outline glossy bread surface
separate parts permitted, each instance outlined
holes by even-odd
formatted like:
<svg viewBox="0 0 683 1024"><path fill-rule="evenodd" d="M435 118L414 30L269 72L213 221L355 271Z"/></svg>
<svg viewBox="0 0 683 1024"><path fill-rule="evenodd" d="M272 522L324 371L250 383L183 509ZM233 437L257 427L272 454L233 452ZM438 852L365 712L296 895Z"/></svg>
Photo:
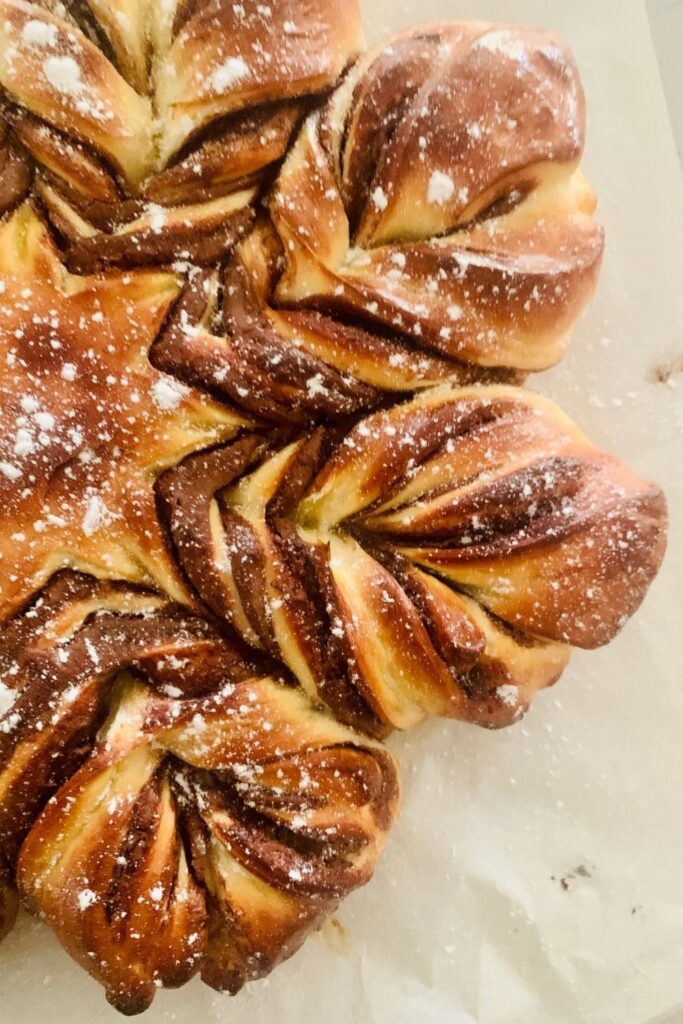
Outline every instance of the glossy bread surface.
<svg viewBox="0 0 683 1024"><path fill-rule="evenodd" d="M592 648L610 640L640 604L664 554L667 512L662 492L592 445L555 405L513 385L557 361L596 282L603 246L593 194L579 167L584 145L584 99L576 65L565 44L548 33L478 22L415 28L365 54L356 0L162 0L0 0L0 717L0 935L11 929L21 897L125 1014L145 1010L159 987L177 987L198 973L211 986L234 993L291 955L343 897L370 879L398 809L397 770L381 739L438 714L496 728L520 720L537 692L560 678L573 646Z"/></svg>

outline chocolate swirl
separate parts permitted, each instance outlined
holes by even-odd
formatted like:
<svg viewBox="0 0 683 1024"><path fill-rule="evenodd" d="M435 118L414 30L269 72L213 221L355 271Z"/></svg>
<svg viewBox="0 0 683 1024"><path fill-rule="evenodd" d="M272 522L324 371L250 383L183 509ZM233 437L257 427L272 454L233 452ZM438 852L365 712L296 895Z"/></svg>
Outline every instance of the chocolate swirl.
<svg viewBox="0 0 683 1024"><path fill-rule="evenodd" d="M311 929L348 893L369 880L396 810L398 789L393 761L380 746L340 725L310 702L299 688L265 671L207 624L155 595L65 572L55 577L38 601L4 625L0 638L2 678L12 680L13 702L0 721L0 877L8 879L18 856L17 883L26 900L48 921L69 953L106 988L109 1000L126 1014L146 1009L159 986L178 987L199 971L208 985L234 993L293 953ZM5 881L0 904L10 919L15 901Z"/></svg>
<svg viewBox="0 0 683 1024"><path fill-rule="evenodd" d="M86 273L101 265L135 266L163 262L215 263L246 232L253 218L253 202L288 147L292 135L315 95L330 87L363 44L356 0L336 8L325 0L296 0L270 5L245 0L240 5L211 0L194 3L116 2L63 3L1 0L0 5L0 82L5 98L7 125L0 128L0 205L10 207L31 183L30 164L36 167L33 188L60 239L71 270Z"/></svg>
<svg viewBox="0 0 683 1024"><path fill-rule="evenodd" d="M234 992L290 955L340 899L370 878L397 809L395 765L378 739L438 714L497 728L521 718L536 692L559 678L573 646L605 644L637 608L662 559L667 509L661 492L591 445L555 406L509 385L557 361L597 277L603 242L592 193L578 168L584 144L584 99L573 58L549 34L481 23L428 26L401 35L349 66L362 49L357 0L283 0L273 3L215 0L0 0L0 669L0 936L12 926L20 897L47 920L69 953L106 988L110 1002L127 1014L148 1007L157 987L180 985L198 972L214 988Z"/></svg>
<svg viewBox="0 0 683 1024"><path fill-rule="evenodd" d="M584 145L584 97L576 65L566 46L548 33L475 23L416 28L376 48L357 62L325 106L309 116L285 162L268 202L271 218L240 246L225 279L221 329L216 338L206 326L199 292L189 300L183 324L194 331L191 343L177 331L167 343L169 365L205 382L255 413L295 422L359 411L401 394L443 382L517 381L560 360L576 320L596 285L604 237L592 216L596 200L579 167Z"/></svg>
<svg viewBox="0 0 683 1024"><path fill-rule="evenodd" d="M446 715L493 727L510 723L526 710L535 692L557 680L567 661L571 645L590 649L610 641L640 604L660 564L665 545L666 506L660 489L633 476L617 459L595 449L556 406L531 393L501 386L469 389L438 388L407 404L362 420L348 433L322 429L264 455L257 469L249 471L259 443L192 456L162 479L159 485L176 552L189 578L215 614L227 617L246 642L283 660L308 692L323 699L340 718L376 732L410 727L429 715Z"/></svg>

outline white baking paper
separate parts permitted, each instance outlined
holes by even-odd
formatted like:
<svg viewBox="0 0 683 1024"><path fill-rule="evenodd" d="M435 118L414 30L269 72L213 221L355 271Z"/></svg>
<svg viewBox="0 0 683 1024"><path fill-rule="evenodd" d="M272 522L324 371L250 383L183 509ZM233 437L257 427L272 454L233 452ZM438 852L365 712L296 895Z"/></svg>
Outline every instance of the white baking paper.
<svg viewBox="0 0 683 1024"><path fill-rule="evenodd" d="M403 765L405 797L401 819L373 884L347 901L334 922L270 978L230 1001L195 982L179 993L161 992L144 1024L352 1024L683 1024L683 185L643 0L365 0L369 35L374 42L381 34L421 20L475 17L549 26L567 37L576 51L588 92L590 129L587 168L601 198L600 215L608 230L608 250L600 291L563 366L533 383L562 403L594 440L622 454L638 470L667 486L673 529L668 560L641 613L616 643L598 654L577 655L561 685L540 697L526 722L500 735L439 721L391 742ZM105 1005L102 991L70 961L44 927L26 918L0 948L0 1020L5 1024L104 1024L121 1019Z"/></svg>

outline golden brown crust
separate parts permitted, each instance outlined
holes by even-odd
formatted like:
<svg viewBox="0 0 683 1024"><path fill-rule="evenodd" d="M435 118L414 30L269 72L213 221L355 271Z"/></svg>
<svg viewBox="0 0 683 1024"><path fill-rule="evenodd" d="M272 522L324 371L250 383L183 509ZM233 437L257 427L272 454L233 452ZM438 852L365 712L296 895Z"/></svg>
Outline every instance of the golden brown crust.
<svg viewBox="0 0 683 1024"><path fill-rule="evenodd" d="M180 600L187 592L168 553L164 531L158 521L154 485L157 474L189 452L233 437L246 420L152 367L146 353L179 291L175 276L154 271L78 278L66 272L44 226L29 203L0 225L0 358L3 368L0 384L0 494L4 512L0 533L0 618L19 605L57 570L69 565L102 575L160 587Z"/></svg>
<svg viewBox="0 0 683 1024"><path fill-rule="evenodd" d="M281 658L311 694L320 696L340 718L375 732L408 727L436 713L496 727L517 719L538 689L555 682L567 662L569 645L592 648L608 642L640 604L664 554L667 510L661 490L636 478L618 460L595 449L556 407L531 393L505 387L434 390L406 405L361 420L345 437L319 432L272 453L254 473L247 470L254 453L224 453L232 472L215 486L196 456L170 472L160 489L168 495L181 479L185 501L180 519L168 518L178 557L215 614L227 616L246 642ZM247 475L229 487L240 458Z"/></svg>
<svg viewBox="0 0 683 1024"><path fill-rule="evenodd" d="M256 3L229 4L218 0L187 6L187 15L180 24L176 19L173 42L161 67L157 84L160 111L165 120L161 144L161 157L178 151L187 139L210 120L261 105L319 93L336 81L351 57L359 53L364 45L357 2L331 5L327 0L295 0L271 5Z"/></svg>
<svg viewBox="0 0 683 1024"><path fill-rule="evenodd" d="M336 7L327 0L295 0L269 5L250 0L235 5L218 0L187 4L134 0L67 5L3 0L0 4L0 85L8 106L7 115L26 151L0 133L0 181L12 203L30 187L28 152L37 167L37 187L73 271L90 272L100 266L189 261L211 265L235 244L250 222L252 202L273 167L285 154L290 138L314 97L334 84L342 70L363 48L357 0Z"/></svg>
<svg viewBox="0 0 683 1024"><path fill-rule="evenodd" d="M205 384L255 414L290 423L347 415L448 380L456 384L516 382L559 361L577 318L596 286L604 235L592 217L596 199L578 167L584 147L584 98L577 68L565 44L547 33L481 23L424 26L407 32L359 58L325 106L308 116L267 200L271 221L262 220L239 246L225 276L220 327L198 324L203 308L195 286L184 314L198 330L191 342L172 324L159 351L160 365Z"/></svg>
<svg viewBox="0 0 683 1024"><path fill-rule="evenodd" d="M316 310L292 309L273 305L273 288L282 270L282 245L270 225L262 221L238 248L222 280L222 302L219 317L213 303L219 282L214 274L207 294L207 277L194 276L154 348L154 364L198 386L205 386L249 414L281 423L307 424L316 419L333 419L361 412L402 394L451 380L460 383L522 380L513 370L483 370L416 347L397 333L379 333L362 324L334 318Z"/></svg>
<svg viewBox="0 0 683 1024"><path fill-rule="evenodd" d="M664 553L666 510L662 493L589 444L552 404L507 386L554 362L595 282L603 246L592 193L578 169L585 131L583 94L571 54L548 34L480 23L426 26L401 35L346 69L362 50L358 1L95 0L0 0L0 732L0 938L13 924L20 892L124 1014L145 1010L158 986L179 986L198 972L216 989L234 992L290 955L342 897L369 879L397 810L395 765L377 738L437 714L497 727L519 719L538 690L558 679L573 646L605 643L639 605ZM262 201L295 138L267 204ZM396 407L397 395L421 395Z"/></svg>
<svg viewBox="0 0 683 1024"><path fill-rule="evenodd" d="M602 253L602 233L592 219L595 199L577 168L584 144L584 100L577 69L567 47L550 35L529 30L470 23L415 29L362 57L323 111L310 116L283 168L269 207L284 247L286 269L275 291L278 303L336 312L408 337L420 348L485 368L505 367L527 372L547 367L559 359L571 327L593 289Z"/></svg>
<svg viewBox="0 0 683 1024"><path fill-rule="evenodd" d="M2 627L2 678L12 680L14 698L0 730L0 873L4 879L19 853L17 882L27 901L49 922L69 953L106 987L109 1000L125 1013L138 1013L150 1004L157 986L178 986L200 971L210 985L234 992L294 952L308 933L348 892L368 881L396 811L398 792L395 768L387 751L341 726L317 708L297 688L267 674L207 624L154 595L64 572L53 580L40 599ZM3 914L10 919L16 901L3 883Z"/></svg>

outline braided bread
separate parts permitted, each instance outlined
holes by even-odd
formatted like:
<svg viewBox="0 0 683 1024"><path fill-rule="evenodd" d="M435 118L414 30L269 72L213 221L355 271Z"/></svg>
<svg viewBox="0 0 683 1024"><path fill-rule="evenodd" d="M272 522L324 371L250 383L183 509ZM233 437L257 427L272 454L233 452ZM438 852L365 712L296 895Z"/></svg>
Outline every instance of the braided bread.
<svg viewBox="0 0 683 1024"><path fill-rule="evenodd" d="M146 354L179 290L173 275L152 270L90 278L70 275L62 265L45 226L27 203L0 226L0 274L4 287L0 309L0 357L3 369L0 385L0 490L4 513L0 539L0 614L18 608L54 572L66 566L160 588L180 601L187 592L168 554L165 537L158 521L154 491L155 474L187 453L230 438L248 422L229 409L186 387L151 366Z"/></svg>
<svg viewBox="0 0 683 1024"><path fill-rule="evenodd" d="M103 264L135 265L173 261L214 262L244 233L253 216L253 202L274 163L280 160L311 96L329 87L363 44L357 0L337 6L322 0L291 0L276 4L245 3L118 0L114 3L2 0L0 7L0 82L6 98L5 121L0 129L3 157L1 206L12 206L31 181L27 165L36 165L34 189L66 249L70 269L85 272Z"/></svg>
<svg viewBox="0 0 683 1024"><path fill-rule="evenodd" d="M517 381L560 360L576 318L594 289L603 250L603 234L592 218L596 199L578 167L584 144L584 99L576 65L564 44L545 33L475 23L414 29L375 49L358 61L324 108L310 115L285 163L268 203L271 218L240 246L225 279L224 338L214 339L198 322L206 305L195 295L184 322L200 328L200 339L175 337L166 367L209 384L254 413L288 421L351 413L380 402L387 393L408 392L450 379L463 384L476 380Z"/></svg>
<svg viewBox="0 0 683 1024"><path fill-rule="evenodd" d="M323 699L339 718L375 733L414 725L428 715L446 715L497 727L519 719L537 690L556 681L566 664L570 645L590 648L606 643L637 608L659 566L664 548L665 505L659 489L634 477L618 460L596 450L554 405L530 393L503 386L468 389L436 388L411 402L362 420L345 436L319 429L274 452L254 441L190 457L160 480L160 491L179 560L209 608L229 619L246 642L284 661L311 695Z"/></svg>
<svg viewBox="0 0 683 1024"><path fill-rule="evenodd" d="M477 23L414 29L349 65L362 49L358 4L317 1L138 0L0 0L0 592L0 935L12 928L20 893L125 1014L145 1009L158 986L178 986L195 974L231 993L290 955L340 899L370 878L397 810L398 776L381 738L436 714L498 728L522 717L536 692L559 679L572 648L606 643L638 607L664 555L667 510L661 492L591 445L554 405L511 385L555 361L595 283L603 245L591 191L578 168L583 146L583 96L575 65L564 45L547 34Z"/></svg>
<svg viewBox="0 0 683 1024"><path fill-rule="evenodd" d="M4 673L11 670L17 694L13 712L15 727L0 732L0 854L10 859L23 838L16 879L26 898L52 926L68 951L107 988L109 1001L126 1013L137 1013L151 1003L157 985L180 985L199 971L210 986L233 992L296 950L308 932L348 892L367 881L391 823L397 799L396 775L390 756L370 740L362 739L310 704L300 690L256 669L202 620L191 618L159 597L68 573L54 577L39 602L5 624L0 639ZM57 792L34 821L35 814L59 785Z"/></svg>

